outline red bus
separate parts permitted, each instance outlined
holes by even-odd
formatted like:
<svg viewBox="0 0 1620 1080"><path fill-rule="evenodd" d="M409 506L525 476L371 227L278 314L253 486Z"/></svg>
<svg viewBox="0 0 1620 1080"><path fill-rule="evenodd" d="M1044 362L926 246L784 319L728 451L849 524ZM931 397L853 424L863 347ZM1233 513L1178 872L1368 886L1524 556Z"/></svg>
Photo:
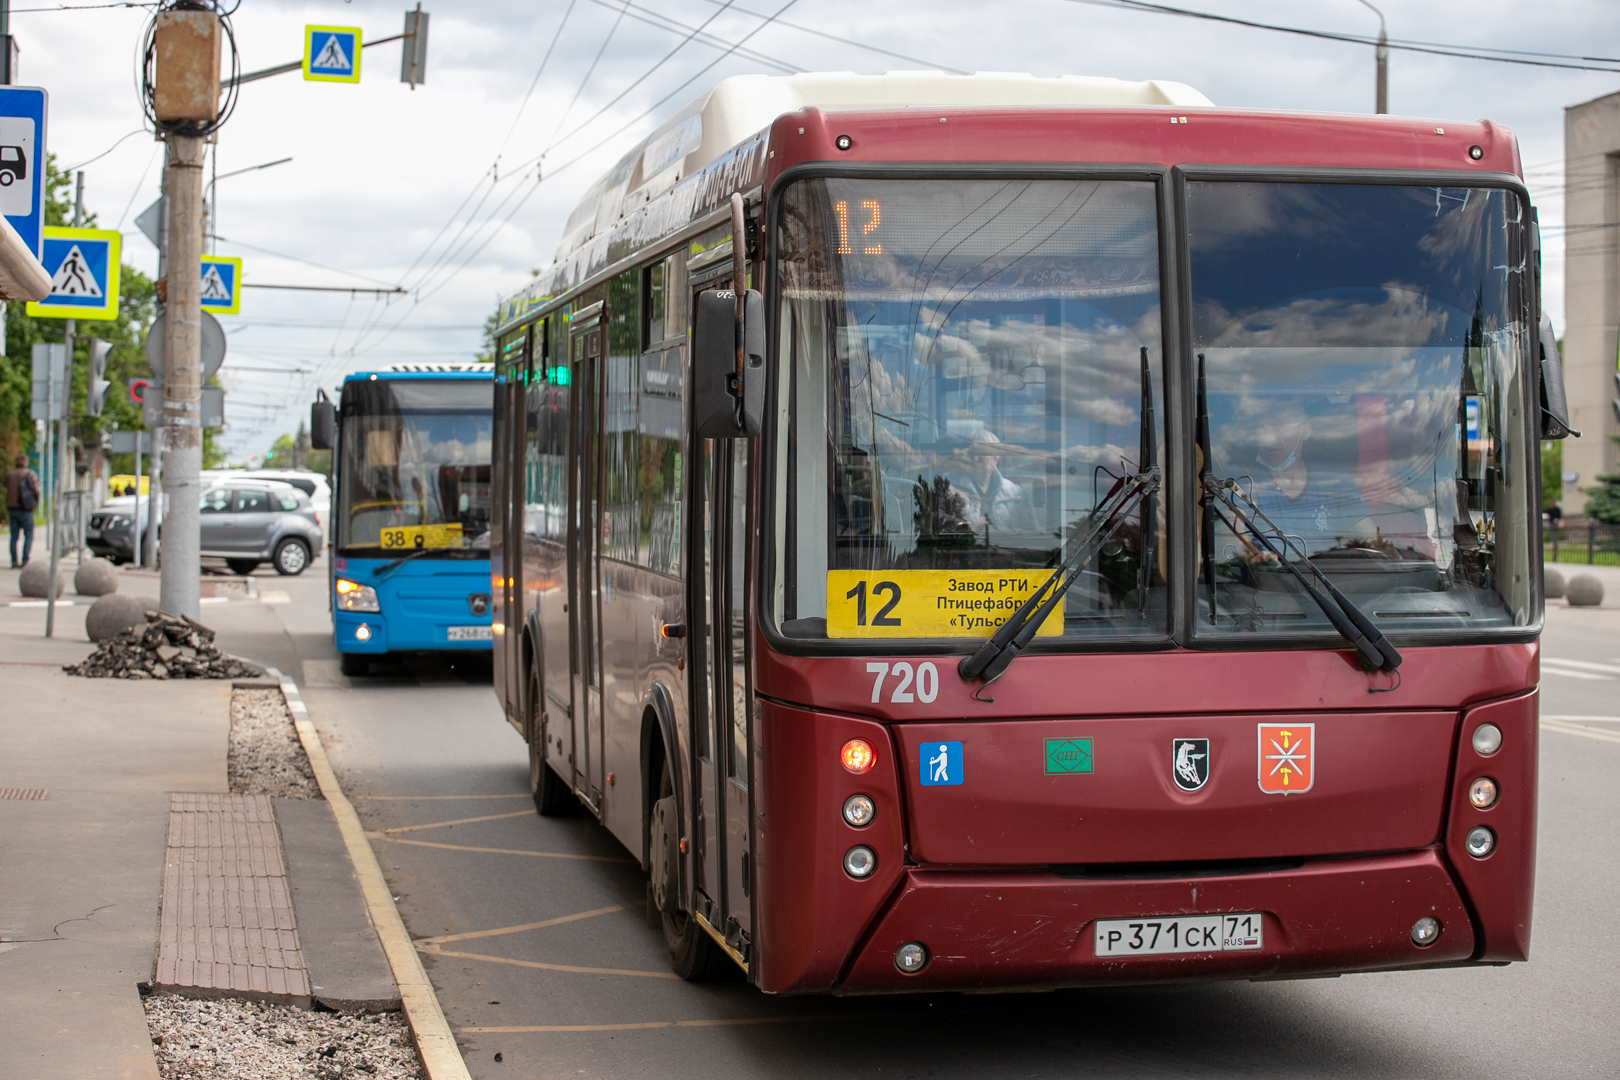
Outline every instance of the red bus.
<svg viewBox="0 0 1620 1080"><path fill-rule="evenodd" d="M528 746L540 813L589 811L641 861L676 972L701 979L739 965L762 991L861 993L1314 975L1524 961L1529 953L1536 830L1538 634L1541 624L1538 439L1565 435L1562 380L1540 316L1538 235L1513 135L1498 124L1220 109L1178 83L914 74L747 77L722 82L623 159L577 206L554 264L500 308L492 558L497 695Z"/></svg>

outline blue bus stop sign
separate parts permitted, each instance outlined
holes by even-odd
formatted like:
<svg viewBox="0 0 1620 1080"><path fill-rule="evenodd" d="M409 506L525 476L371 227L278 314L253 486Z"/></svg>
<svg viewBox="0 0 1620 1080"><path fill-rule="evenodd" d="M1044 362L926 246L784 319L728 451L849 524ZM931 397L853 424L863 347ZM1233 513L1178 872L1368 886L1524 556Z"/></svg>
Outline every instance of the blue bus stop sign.
<svg viewBox="0 0 1620 1080"><path fill-rule="evenodd" d="M47 96L43 88L0 86L0 210L38 259L42 256L44 208L44 173Z"/></svg>

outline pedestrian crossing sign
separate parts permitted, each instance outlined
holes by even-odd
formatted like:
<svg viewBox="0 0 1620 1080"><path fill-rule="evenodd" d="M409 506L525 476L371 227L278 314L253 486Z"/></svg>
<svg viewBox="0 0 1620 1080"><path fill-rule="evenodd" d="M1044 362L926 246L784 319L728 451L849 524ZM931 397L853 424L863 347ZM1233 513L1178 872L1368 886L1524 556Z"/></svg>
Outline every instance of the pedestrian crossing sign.
<svg viewBox="0 0 1620 1080"><path fill-rule="evenodd" d="M303 61L303 76L305 80L358 83L360 79L360 54L362 43L362 32L359 27L305 26L305 47Z"/></svg>
<svg viewBox="0 0 1620 1080"><path fill-rule="evenodd" d="M117 231L46 226L43 231L43 266L52 279L52 291L43 301L27 303L25 312L32 317L68 318L90 320L114 320L118 315L120 253L120 235Z"/></svg>
<svg viewBox="0 0 1620 1080"><path fill-rule="evenodd" d="M206 255L201 258L201 278L200 305L202 310L216 314L238 314L240 306L241 274L241 259Z"/></svg>

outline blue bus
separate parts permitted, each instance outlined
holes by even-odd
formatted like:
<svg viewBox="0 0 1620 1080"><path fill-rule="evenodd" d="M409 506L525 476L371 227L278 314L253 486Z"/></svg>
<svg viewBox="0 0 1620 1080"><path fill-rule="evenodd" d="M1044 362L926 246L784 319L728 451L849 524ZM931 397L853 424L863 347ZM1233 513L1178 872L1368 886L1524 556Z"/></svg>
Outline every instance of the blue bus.
<svg viewBox="0 0 1620 1080"><path fill-rule="evenodd" d="M480 364L409 365L348 375L335 405L322 393L311 412L311 445L334 449L330 590L335 642L345 676L367 675L372 661L393 653L491 650L489 521L491 493L492 367Z"/></svg>

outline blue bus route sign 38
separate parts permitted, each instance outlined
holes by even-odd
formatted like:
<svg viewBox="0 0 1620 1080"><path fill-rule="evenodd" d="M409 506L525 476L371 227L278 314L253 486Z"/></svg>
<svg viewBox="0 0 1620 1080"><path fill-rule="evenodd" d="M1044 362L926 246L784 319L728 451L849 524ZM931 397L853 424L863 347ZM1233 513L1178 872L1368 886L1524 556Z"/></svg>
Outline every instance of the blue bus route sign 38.
<svg viewBox="0 0 1620 1080"><path fill-rule="evenodd" d="M0 86L0 211L36 257L43 257L43 189L47 101L46 91L40 88Z"/></svg>
<svg viewBox="0 0 1620 1080"><path fill-rule="evenodd" d="M44 230L42 266L52 279L52 290L43 301L27 303L26 312L28 316L95 320L114 320L118 314L121 237L117 231L47 226Z"/></svg>

